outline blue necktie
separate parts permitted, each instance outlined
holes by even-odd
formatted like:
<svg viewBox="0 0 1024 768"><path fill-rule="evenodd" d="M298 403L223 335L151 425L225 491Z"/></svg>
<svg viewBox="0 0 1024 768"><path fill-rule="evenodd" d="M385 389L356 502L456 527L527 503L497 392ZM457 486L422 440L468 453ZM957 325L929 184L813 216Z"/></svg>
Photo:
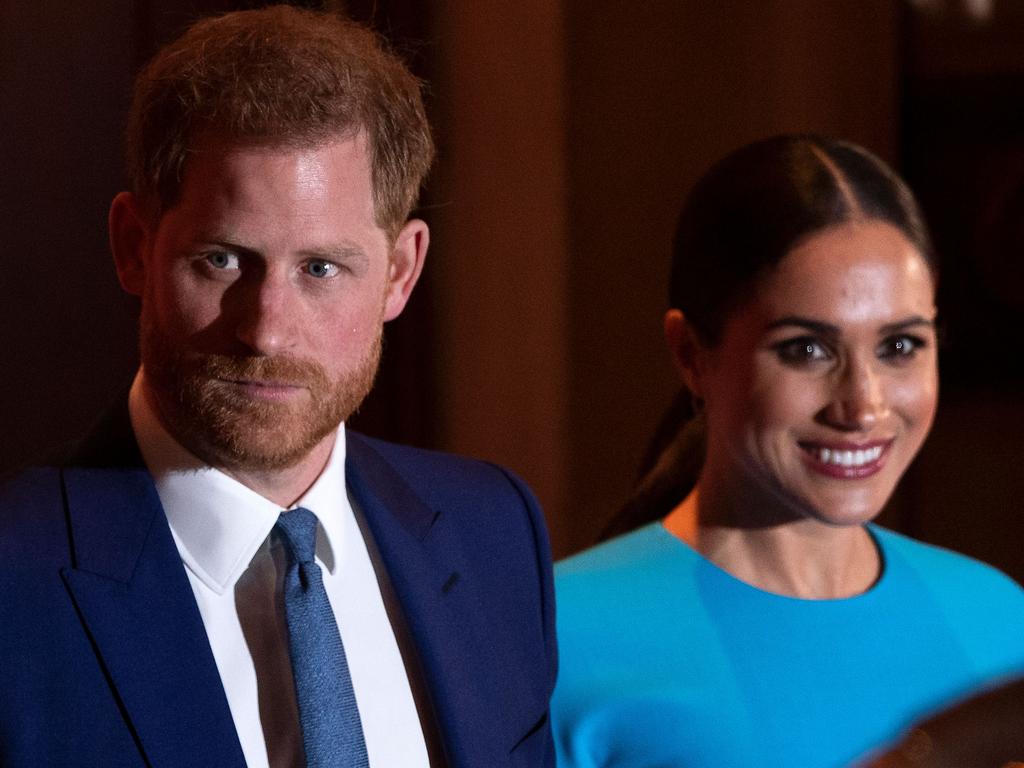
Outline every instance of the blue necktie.
<svg viewBox="0 0 1024 768"><path fill-rule="evenodd" d="M281 514L275 527L282 535L288 555L284 586L284 603L289 639L289 647L307 766L311 768L368 768L368 758L356 701L342 641L323 583L321 570L314 560L317 520L312 512L301 507Z"/></svg>

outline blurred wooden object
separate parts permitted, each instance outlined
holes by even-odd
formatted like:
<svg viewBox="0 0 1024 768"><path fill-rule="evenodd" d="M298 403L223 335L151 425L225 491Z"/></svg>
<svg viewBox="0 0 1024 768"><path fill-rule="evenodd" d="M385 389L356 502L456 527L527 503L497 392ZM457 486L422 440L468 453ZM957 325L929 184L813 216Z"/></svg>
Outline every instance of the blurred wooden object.
<svg viewBox="0 0 1024 768"><path fill-rule="evenodd" d="M894 749L866 764L861 768L1021 768L1024 764L1024 678L976 695L916 725Z"/></svg>

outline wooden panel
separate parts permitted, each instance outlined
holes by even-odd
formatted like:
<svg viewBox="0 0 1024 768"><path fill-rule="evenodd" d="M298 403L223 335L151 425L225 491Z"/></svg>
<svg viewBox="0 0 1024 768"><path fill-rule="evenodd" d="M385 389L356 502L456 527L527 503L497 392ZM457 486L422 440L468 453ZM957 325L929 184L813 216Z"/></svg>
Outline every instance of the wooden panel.
<svg viewBox="0 0 1024 768"><path fill-rule="evenodd" d="M106 217L110 200L122 184L121 139L129 86L131 52L128 4L117 0L78 3L32 0L0 0L0 211L0 263L3 299L0 303L0 346L6 359L0 385L0 470L20 465L86 429L102 405L128 381L135 364L134 325L128 305L122 298L107 248Z"/></svg>
<svg viewBox="0 0 1024 768"><path fill-rule="evenodd" d="M443 57L432 88L438 95L441 161L432 189L437 206L431 213L436 235L429 268L434 270L440 427L444 447L495 460L514 468L530 482L549 512L564 509L564 418L568 396L566 373L566 233L564 163L563 29L558 4L543 0L509 3L498 0L450 1L438 5L434 42Z"/></svg>

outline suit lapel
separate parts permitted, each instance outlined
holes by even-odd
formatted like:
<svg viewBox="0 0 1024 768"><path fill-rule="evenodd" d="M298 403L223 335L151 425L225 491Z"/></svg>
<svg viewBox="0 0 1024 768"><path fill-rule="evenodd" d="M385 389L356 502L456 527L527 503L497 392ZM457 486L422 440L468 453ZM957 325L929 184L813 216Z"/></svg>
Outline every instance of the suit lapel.
<svg viewBox="0 0 1024 768"><path fill-rule="evenodd" d="M495 692L515 688L517 680L499 679L507 668L506 660L497 656L494 639L482 635L479 621L481 596L471 581L462 553L462 544L443 512L428 508L390 464L356 434L347 433L347 482L366 518L413 637L445 745L449 766L497 766L506 763L514 729L521 723L507 721L495 707Z"/></svg>
<svg viewBox="0 0 1024 768"><path fill-rule="evenodd" d="M211 765L244 767L244 760L211 649L189 583L148 472L138 467L87 468L69 467L62 471L73 552L72 567L61 572L128 724L149 766ZM132 439L122 455L132 456Z"/></svg>

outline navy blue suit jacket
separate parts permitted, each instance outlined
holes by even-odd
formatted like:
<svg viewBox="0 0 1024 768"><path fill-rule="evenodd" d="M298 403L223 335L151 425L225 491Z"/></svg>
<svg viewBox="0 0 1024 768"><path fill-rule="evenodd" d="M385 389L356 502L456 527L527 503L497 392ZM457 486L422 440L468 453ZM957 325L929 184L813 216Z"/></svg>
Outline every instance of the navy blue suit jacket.
<svg viewBox="0 0 1024 768"><path fill-rule="evenodd" d="M193 594L151 479L141 460L122 405L120 415L66 465L27 470L0 485L0 766L81 766L242 767L244 761L226 699ZM550 558L542 516L528 489L501 467L376 441L348 433L346 478L384 565L411 637L449 767L554 766L548 707L557 668Z"/></svg>

